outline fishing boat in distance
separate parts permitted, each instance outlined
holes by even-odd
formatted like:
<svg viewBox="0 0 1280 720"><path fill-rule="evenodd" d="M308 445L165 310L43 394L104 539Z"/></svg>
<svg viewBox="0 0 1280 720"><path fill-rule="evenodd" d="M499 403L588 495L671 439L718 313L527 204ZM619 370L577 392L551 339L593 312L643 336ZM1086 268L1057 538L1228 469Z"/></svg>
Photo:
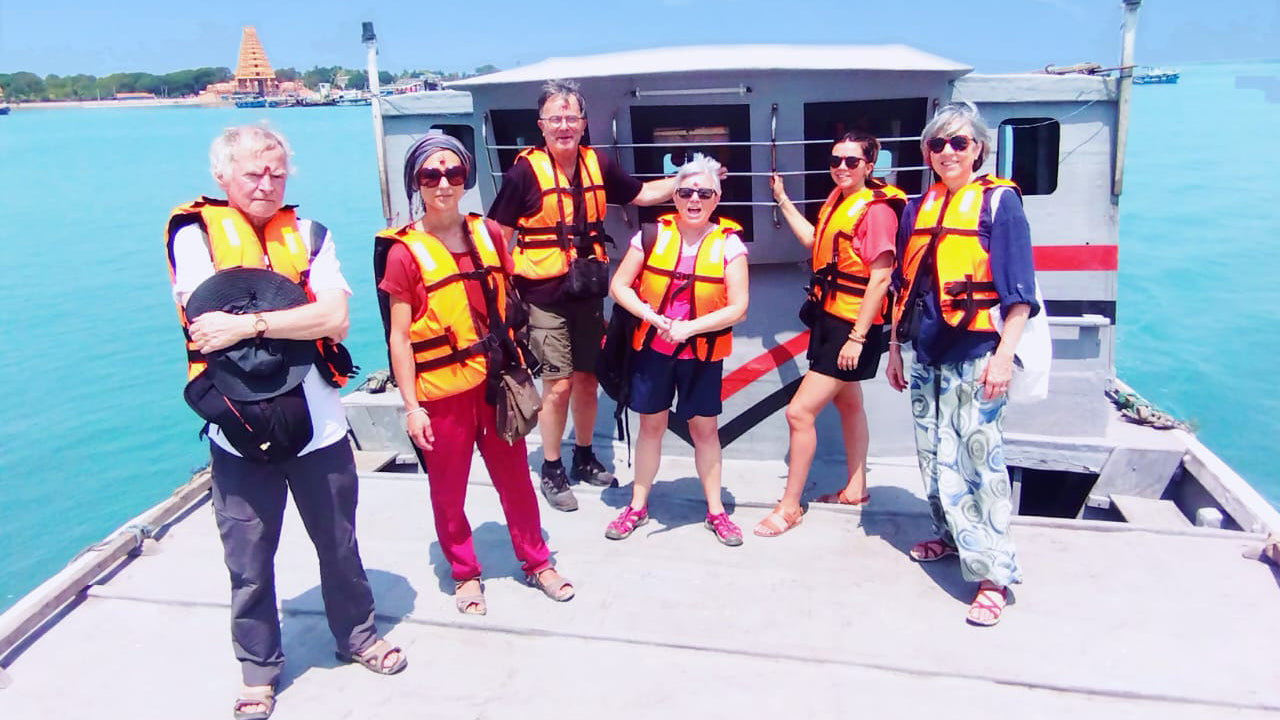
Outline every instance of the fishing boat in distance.
<svg viewBox="0 0 1280 720"><path fill-rule="evenodd" d="M263 108L267 107L267 101L265 97L256 93L254 94L236 94L231 96L236 108Z"/></svg>
<svg viewBox="0 0 1280 720"><path fill-rule="evenodd" d="M868 481L872 502L861 508L811 503L803 525L782 537L723 548L701 528L704 507L691 449L669 437L649 510L654 523L621 544L604 539L604 527L628 499L628 489L578 486L579 512L543 511L543 528L578 593L570 604L552 604L514 579L519 573L483 463L473 461L468 511L485 573L487 617L462 616L453 611L452 584L429 518L427 485L401 425L402 403L378 373L344 399L360 469L360 548L375 591L380 629L409 654L407 675L389 680L334 662L310 545L296 516L289 512L275 572L287 654L280 717L363 717L431 712L446 717L828 717L860 711L904 717L989 715L992 707L1030 717L1276 718L1280 707L1274 657L1280 572L1241 555L1280 531L1280 514L1186 428L1156 428L1163 420L1114 374L1117 278L1128 78L1098 75L978 74L965 64L901 45L737 45L658 49L552 59L455 83L449 89L378 99L374 107L387 225L408 221L398 167L409 145L431 129L449 133L475 151L477 180L464 209L484 209L518 150L539 142L534 104L545 79L575 77L588 101L588 141L638 177L662 177L691 150L713 154L729 168L720 208L748 230L752 304L727 360L721 429L726 507L748 528L774 506L785 476L785 405L803 373L804 330L795 317L807 274L801 250L775 213L766 178L776 170L811 213L830 188L826 161L832 137L859 127L882 137L881 174L912 194L928 186L919 135L936 105L960 98L975 102L998 136L985 168L1022 186L1053 336L1054 372L1047 400L1009 407L1006 452L1019 514L1013 525L1029 575L998 627L979 631L961 620L972 593L953 570L911 564L905 551L929 532L907 401L878 378L864 387L872 437ZM203 469L169 499L130 522L0 616L0 711L7 716L135 717L140 707L175 717L222 716L240 681L227 646L228 586ZM830 412L819 420L820 445L806 499L844 484L838 425ZM613 442L612 404L602 398L595 440L625 485L632 475L625 446ZM663 209L612 208L607 231L621 244ZM1126 0L1126 30L1132 34L1138 1ZM636 677L658 677L656 689L636 688ZM541 460L534 432L531 464Z"/></svg>
<svg viewBox="0 0 1280 720"><path fill-rule="evenodd" d="M1134 73L1133 80L1134 84L1176 84L1181 76L1179 71L1153 67L1144 67L1139 69Z"/></svg>

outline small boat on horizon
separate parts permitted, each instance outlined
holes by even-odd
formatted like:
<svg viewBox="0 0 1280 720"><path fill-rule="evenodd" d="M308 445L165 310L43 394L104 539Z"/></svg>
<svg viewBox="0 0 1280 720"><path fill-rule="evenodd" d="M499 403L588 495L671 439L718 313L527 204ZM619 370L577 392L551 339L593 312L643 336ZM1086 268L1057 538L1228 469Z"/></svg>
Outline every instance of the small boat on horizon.
<svg viewBox="0 0 1280 720"><path fill-rule="evenodd" d="M1172 70L1154 67L1147 67L1143 68L1139 68L1133 77L1134 84L1176 84L1180 77L1180 72L1176 70Z"/></svg>

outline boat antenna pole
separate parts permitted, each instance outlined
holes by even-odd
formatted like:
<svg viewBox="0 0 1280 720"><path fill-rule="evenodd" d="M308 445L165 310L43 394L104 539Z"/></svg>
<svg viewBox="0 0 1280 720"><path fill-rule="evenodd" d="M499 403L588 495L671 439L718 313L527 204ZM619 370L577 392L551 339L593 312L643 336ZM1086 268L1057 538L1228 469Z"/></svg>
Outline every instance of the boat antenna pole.
<svg viewBox="0 0 1280 720"><path fill-rule="evenodd" d="M380 97L380 86L377 65L377 42L372 22L362 22L362 41L367 49L367 64L368 88L371 94L371 108L381 196L385 227L392 227L392 215L388 183L385 149L385 139Z"/></svg>
<svg viewBox="0 0 1280 720"><path fill-rule="evenodd" d="M1127 140L1127 129L1134 60L1134 48L1138 17L1138 13L1142 0L1123 0L1122 43L1117 100L1118 108L1114 170L1112 194L1117 197L1122 194L1123 184L1124 162Z"/></svg>

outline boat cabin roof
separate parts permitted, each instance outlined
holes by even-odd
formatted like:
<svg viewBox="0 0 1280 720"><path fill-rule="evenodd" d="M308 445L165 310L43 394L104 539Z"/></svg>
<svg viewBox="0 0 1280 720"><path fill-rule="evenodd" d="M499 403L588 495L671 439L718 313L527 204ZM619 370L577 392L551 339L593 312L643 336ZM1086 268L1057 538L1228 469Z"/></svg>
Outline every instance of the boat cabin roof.
<svg viewBox="0 0 1280 720"><path fill-rule="evenodd" d="M543 81L556 78L575 78L725 71L786 70L859 70L943 72L959 77L971 71L973 67L901 44L867 45L724 44L719 45L682 46L623 51L589 56L554 57L525 66L448 83L449 87L463 89L488 85Z"/></svg>

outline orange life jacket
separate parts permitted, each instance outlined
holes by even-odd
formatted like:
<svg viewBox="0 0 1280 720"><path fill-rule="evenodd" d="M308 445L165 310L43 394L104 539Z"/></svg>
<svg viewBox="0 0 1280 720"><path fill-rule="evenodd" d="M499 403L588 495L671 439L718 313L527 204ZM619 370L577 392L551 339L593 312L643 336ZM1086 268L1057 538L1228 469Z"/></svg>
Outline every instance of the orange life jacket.
<svg viewBox="0 0 1280 720"><path fill-rule="evenodd" d="M725 279L725 262L724 255L729 234L742 232L742 226L730 219L716 218L716 224L701 240L692 276L675 271L681 256L682 239L676 224L677 214L666 214L657 219L657 235L634 286L640 299L660 312L672 289L686 282L692 283L692 303L690 319L705 315L726 306L728 297ZM694 336L691 341L695 358L710 361L720 360L730 354L732 336L730 328ZM647 344L656 330L646 321L642 321L633 334L632 347L638 351Z"/></svg>
<svg viewBox="0 0 1280 720"><path fill-rule="evenodd" d="M899 216L906 202L906 195L894 186L885 185L876 188L868 187L844 198L839 188L835 188L819 210L811 261L814 280L812 287L819 288L824 311L850 322L856 321L870 277L870 267L854 252L853 240L857 226L873 203L882 202L888 204ZM877 324L882 323L888 309L888 296L882 302Z"/></svg>
<svg viewBox="0 0 1280 720"><path fill-rule="evenodd" d="M166 231L167 259L172 283L176 274L173 243L178 231L189 224L199 224L203 231L215 272L233 268L267 268L302 286L310 302L315 300L308 281L311 261L320 248L322 239L313 239L310 250L300 237L294 206L283 206L268 222L260 236L241 212L229 206L225 200L204 197L177 207L171 212ZM193 378L205 369L206 361L190 338L189 323L182 306L178 304L177 311L186 341L188 360L188 379ZM345 384L347 377L330 372L330 382L339 386Z"/></svg>
<svg viewBox="0 0 1280 720"><path fill-rule="evenodd" d="M578 246L590 243L594 257L607 262L607 256L603 245L606 196L599 159L594 149L580 146L578 153L578 174L580 181L584 218L574 218L574 190L571 178L565 175L545 148L528 148L516 157L516 162L526 161L532 169L541 192L541 204L532 214L520 217L517 222L517 241L512 255L514 274L530 279L547 279L561 276L567 273L570 260L579 256Z"/></svg>
<svg viewBox="0 0 1280 720"><path fill-rule="evenodd" d="M998 188L1009 187L1020 194L1017 184L985 174L949 195L945 184L937 183L929 188L919 206L913 229L900 262L905 285L895 306L895 322L899 317L932 237L938 233L935 291L938 295L942 317L949 325L975 331L995 331L989 310L1000 302L992 279L989 256L979 240L978 229L982 208L987 204L990 193Z"/></svg>
<svg viewBox="0 0 1280 720"><path fill-rule="evenodd" d="M409 339L415 363L416 377L416 397L420 400L439 400L471 389L485 381L488 368L488 322L482 322L476 316L466 293L465 281L478 278L496 291L498 313L505 313L505 280L501 259L486 230L482 216L470 213L466 218L466 225L482 266L469 273L461 272L452 254L436 236L417 229L411 224L396 230L386 230L375 236L378 243L400 242L407 247L417 262L426 290L426 304L412 320L409 330ZM380 284L385 267L385 262L376 271L375 284Z"/></svg>

